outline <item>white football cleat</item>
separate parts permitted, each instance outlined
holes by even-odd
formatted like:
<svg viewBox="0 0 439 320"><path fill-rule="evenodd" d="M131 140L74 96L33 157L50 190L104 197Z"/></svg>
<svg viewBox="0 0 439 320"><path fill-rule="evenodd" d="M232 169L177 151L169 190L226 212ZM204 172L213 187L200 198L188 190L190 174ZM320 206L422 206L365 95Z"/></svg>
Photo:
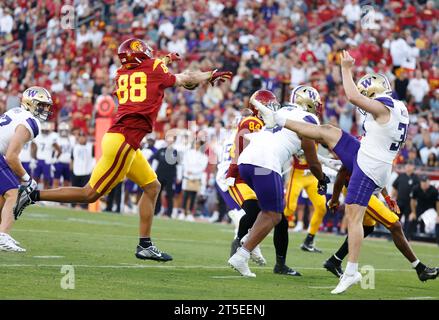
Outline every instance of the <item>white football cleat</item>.
<svg viewBox="0 0 439 320"><path fill-rule="evenodd" d="M303 223L302 221L298 221L295 227L293 228L293 232L299 232L303 231Z"/></svg>
<svg viewBox="0 0 439 320"><path fill-rule="evenodd" d="M0 234L0 251L15 252L26 252L26 249L23 248L16 244L19 242L16 242L13 238L6 234L2 234L1 236Z"/></svg>
<svg viewBox="0 0 439 320"><path fill-rule="evenodd" d="M258 244L250 254L250 259L258 265L261 266L265 266L267 262L263 255L259 245ZM241 246L244 244L248 237L249 232L241 239Z"/></svg>
<svg viewBox="0 0 439 320"><path fill-rule="evenodd" d="M186 217L186 221L191 222L195 222L195 219L193 215L192 214L188 214Z"/></svg>
<svg viewBox="0 0 439 320"><path fill-rule="evenodd" d="M348 289L351 286L358 283L362 280L362 275L358 271L353 275L347 275L345 272L343 275L340 279L339 283L335 289L330 292L333 294L338 294L342 293Z"/></svg>
<svg viewBox="0 0 439 320"><path fill-rule="evenodd" d="M247 277L256 277L256 275L250 271L248 264L249 257L247 257L245 253L241 252L244 250L240 247L235 254L228 260L229 265L235 270L239 272L242 276Z"/></svg>

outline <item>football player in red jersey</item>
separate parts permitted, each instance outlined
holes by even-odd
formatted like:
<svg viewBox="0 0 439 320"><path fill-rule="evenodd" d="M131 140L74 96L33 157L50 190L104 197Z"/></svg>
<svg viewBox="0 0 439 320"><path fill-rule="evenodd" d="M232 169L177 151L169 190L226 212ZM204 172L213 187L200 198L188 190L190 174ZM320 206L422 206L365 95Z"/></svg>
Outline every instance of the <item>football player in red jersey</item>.
<svg viewBox="0 0 439 320"><path fill-rule="evenodd" d="M207 72L195 71L188 71L178 74L172 74L161 59L155 59L150 46L140 39L132 38L123 42L118 49L118 55L122 65L117 71L115 92L119 105L113 124L102 139L102 155L92 173L89 183L83 188L66 187L54 189L32 191L25 188L20 188L14 212L16 218L20 215L25 207L37 201L47 201L77 203L91 203L108 193L118 184L127 177L142 188L143 194L139 202L140 223L139 228L139 244L136 251L136 257L140 259L149 259L159 261L167 261L172 260L171 256L157 249L152 242L150 236L155 204L160 188L160 184L155 173L139 149L140 143L144 136L151 132L163 99L165 89L174 86L181 86L192 89L202 82L209 82L213 85L231 79L232 72L220 72L216 70ZM179 55L171 54L165 57L166 62L179 59Z"/></svg>

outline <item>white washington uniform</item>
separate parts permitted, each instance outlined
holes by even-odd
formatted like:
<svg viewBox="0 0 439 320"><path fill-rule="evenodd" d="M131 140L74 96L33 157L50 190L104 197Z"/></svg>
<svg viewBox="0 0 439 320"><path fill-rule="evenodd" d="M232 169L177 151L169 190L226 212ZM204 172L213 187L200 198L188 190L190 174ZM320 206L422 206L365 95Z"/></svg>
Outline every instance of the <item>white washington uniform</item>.
<svg viewBox="0 0 439 320"><path fill-rule="evenodd" d="M285 128L275 127L272 129L267 129L246 135L250 141L248 145L242 152L238 160L238 164L250 164L269 169L274 171L282 176L282 169L287 162L290 162L292 156L301 151L301 140L295 132ZM283 114L288 119L297 121L306 122L318 125L320 120L315 115L294 107L284 107L276 113Z"/></svg>
<svg viewBox="0 0 439 320"><path fill-rule="evenodd" d="M41 125L40 121L29 112L21 108L13 108L0 116L0 196L2 196L9 190L18 188L19 183L18 178L11 169L7 163L4 157L7 151L10 142L15 133L16 129L19 125L23 125L30 133L32 140L39 135Z"/></svg>
<svg viewBox="0 0 439 320"><path fill-rule="evenodd" d="M371 114L367 114L363 124L365 132L358 152L357 163L361 170L369 177L381 188L385 187L391 175L393 162L406 139L409 122L409 118L407 109L403 102L394 99L386 95L382 95L375 98L386 106L390 111L390 120L385 124L380 124L375 120Z"/></svg>

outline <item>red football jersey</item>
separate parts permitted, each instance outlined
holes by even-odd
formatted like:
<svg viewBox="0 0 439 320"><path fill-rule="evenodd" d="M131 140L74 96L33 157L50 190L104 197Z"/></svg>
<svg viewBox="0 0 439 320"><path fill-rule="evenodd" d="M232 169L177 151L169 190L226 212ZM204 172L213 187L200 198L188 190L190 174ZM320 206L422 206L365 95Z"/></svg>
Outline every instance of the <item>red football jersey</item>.
<svg viewBox="0 0 439 320"><path fill-rule="evenodd" d="M241 183L245 182L240 178L237 164L239 156L245 147L246 146L244 138L245 134L253 132L258 131L264 126L264 123L258 118L254 116L249 116L242 119L238 125L237 132L234 139L235 139L234 144L231 149L230 153L232 161L229 167L226 177L231 177L235 178L235 183Z"/></svg>
<svg viewBox="0 0 439 320"><path fill-rule="evenodd" d="M176 79L175 75L171 74L160 59L148 59L143 61L139 66L129 69L122 67L118 69L116 77L116 86L115 93L118 99L119 105L114 121L108 132L120 133L124 135L126 140L134 149L138 149L141 141L145 135L152 132L154 124L164 96L164 89L174 86Z"/></svg>

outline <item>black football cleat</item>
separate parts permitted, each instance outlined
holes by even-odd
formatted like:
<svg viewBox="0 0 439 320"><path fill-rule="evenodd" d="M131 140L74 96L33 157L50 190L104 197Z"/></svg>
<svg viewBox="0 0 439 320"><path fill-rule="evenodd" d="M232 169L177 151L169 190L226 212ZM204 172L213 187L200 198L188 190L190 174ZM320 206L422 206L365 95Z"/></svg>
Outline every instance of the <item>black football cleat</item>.
<svg viewBox="0 0 439 320"><path fill-rule="evenodd" d="M434 268L426 267L422 272L418 273L418 277L420 281L424 282L428 280L433 280L437 278L439 274L439 268Z"/></svg>
<svg viewBox="0 0 439 320"><path fill-rule="evenodd" d="M274 273L277 274L293 276L302 276L300 273L294 270L286 265L280 265L276 264L273 270Z"/></svg>
<svg viewBox="0 0 439 320"><path fill-rule="evenodd" d="M342 264L337 264L333 263L329 258L328 260L326 260L323 266L325 269L333 274L338 278L339 278L343 275L343 271L341 265Z"/></svg>
<svg viewBox="0 0 439 320"><path fill-rule="evenodd" d="M236 238L232 241L231 246L230 257L231 257L235 254L237 250L241 245L241 241L237 238Z"/></svg>
<svg viewBox="0 0 439 320"><path fill-rule="evenodd" d="M300 248L304 251L308 252L321 253L323 252L319 249L315 247L313 243L308 243L304 242L301 246Z"/></svg>
<svg viewBox="0 0 439 320"><path fill-rule="evenodd" d="M20 215L21 217L21 215L26 207L36 203L30 198L31 190L27 187L23 186L19 186L18 193L16 203L14 207L13 208L13 212L15 220L17 220Z"/></svg>
<svg viewBox="0 0 439 320"><path fill-rule="evenodd" d="M151 260L163 262L171 261L174 259L168 254L160 251L156 246L152 245L146 248L144 248L138 244L135 255L138 259L147 260Z"/></svg>

